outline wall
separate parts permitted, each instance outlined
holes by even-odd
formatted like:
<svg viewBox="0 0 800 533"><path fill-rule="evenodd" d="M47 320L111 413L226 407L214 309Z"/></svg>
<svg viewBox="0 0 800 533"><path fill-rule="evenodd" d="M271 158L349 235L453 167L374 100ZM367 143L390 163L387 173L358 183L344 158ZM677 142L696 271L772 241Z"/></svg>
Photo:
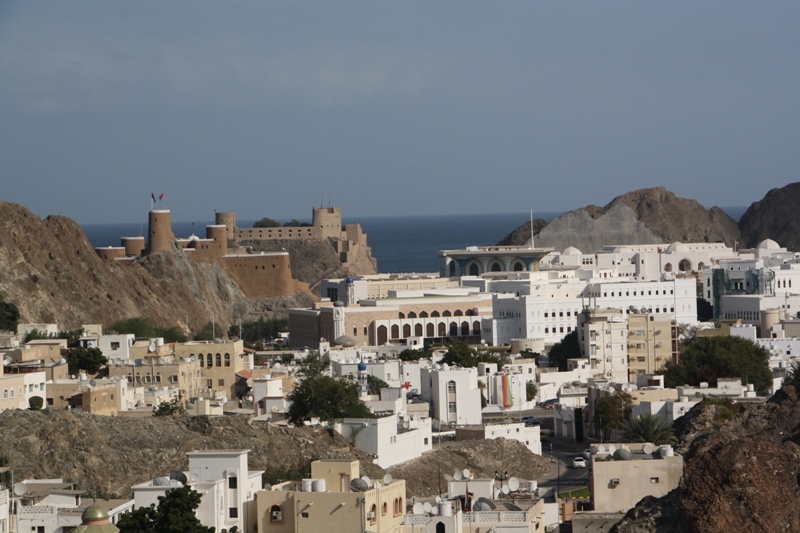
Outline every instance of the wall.
<svg viewBox="0 0 800 533"><path fill-rule="evenodd" d="M598 461L592 458L592 478L594 510L610 512L633 508L645 495L660 497L677 487L683 472L683 457L676 455L671 457L624 461ZM613 479L619 479L619 484L615 486L611 483ZM658 482L652 482L652 478L658 478Z"/></svg>
<svg viewBox="0 0 800 533"><path fill-rule="evenodd" d="M292 278L288 252L276 252L260 254L227 256L222 258L220 264L231 277L235 281L247 298L260 298L265 297L288 296L300 291L308 292L308 285Z"/></svg>

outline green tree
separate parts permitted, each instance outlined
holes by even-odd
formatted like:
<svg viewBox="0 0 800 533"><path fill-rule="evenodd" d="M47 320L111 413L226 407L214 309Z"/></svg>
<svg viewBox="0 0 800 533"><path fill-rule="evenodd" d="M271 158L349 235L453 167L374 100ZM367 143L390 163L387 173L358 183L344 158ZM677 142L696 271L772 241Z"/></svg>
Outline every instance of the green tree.
<svg viewBox="0 0 800 533"><path fill-rule="evenodd" d="M180 393L179 396L167 401L160 402L153 410L153 416L162 417L180 415L185 413L185 409L183 403L182 395Z"/></svg>
<svg viewBox="0 0 800 533"><path fill-rule="evenodd" d="M280 223L270 218L265 217L256 221L253 225L253 228L263 228L276 227L280 227L281 225Z"/></svg>
<svg viewBox="0 0 800 533"><path fill-rule="evenodd" d="M197 332L194 336L195 340L214 340L214 338L222 335L222 330L212 322L208 322L201 330Z"/></svg>
<svg viewBox="0 0 800 533"><path fill-rule="evenodd" d="M24 335L22 341L23 343L27 343L31 341L36 340L48 339L53 338L53 336L40 331L34 328Z"/></svg>
<svg viewBox="0 0 800 533"><path fill-rule="evenodd" d="M743 384L753 384L760 395L766 394L772 384L772 373L769 366L769 355L767 351L748 340L738 337L700 337L688 343L678 363L669 362L658 372L664 375L666 387L672 388L686 384L697 386L702 382L708 382L710 386L717 386L718 378L741 378Z"/></svg>
<svg viewBox="0 0 800 533"><path fill-rule="evenodd" d="M399 360L406 361L418 361L419 359L426 358L430 357L430 351L427 349L416 350L408 348L401 351L397 356Z"/></svg>
<svg viewBox="0 0 800 533"><path fill-rule="evenodd" d="M538 392L538 388L536 383L530 381L526 383L526 401L530 402L531 401L535 400Z"/></svg>
<svg viewBox="0 0 800 533"><path fill-rule="evenodd" d="M44 404L43 398L39 396L33 396L28 400L29 406L29 410L41 410Z"/></svg>
<svg viewBox="0 0 800 533"><path fill-rule="evenodd" d="M241 338L239 324L234 324L228 329L228 338L240 338L247 344L252 346L262 339L269 341L278 337L280 333L288 331L288 319L282 318L276 318L266 319L262 317L258 321L244 322L241 326Z"/></svg>
<svg viewBox="0 0 800 533"><path fill-rule="evenodd" d="M563 337L561 341L552 346L548 354L551 367L556 367L561 371L567 371L568 367L568 359L581 357L580 345L578 340L577 329Z"/></svg>
<svg viewBox="0 0 800 533"><path fill-rule="evenodd" d="M448 350L440 362L452 365L454 364L463 367L476 367L481 362L494 363L498 365L498 370L502 369L504 363L501 357L484 352L480 352L470 347L465 341L458 339L453 339L448 342Z"/></svg>
<svg viewBox="0 0 800 533"><path fill-rule="evenodd" d="M287 397L292 402L287 414L289 422L296 426L302 426L305 421L317 416L321 421L330 423L340 418L368 418L373 416L364 403L359 398L359 390L357 384L340 378L334 378L320 373L303 379Z"/></svg>
<svg viewBox="0 0 800 533"><path fill-rule="evenodd" d="M101 367L107 363L107 359L99 348L89 348L77 347L68 350L67 355L68 370L70 374L76 374L80 371L84 371L90 374L95 374L99 371Z"/></svg>
<svg viewBox="0 0 800 533"><path fill-rule="evenodd" d="M666 444L675 444L677 440L675 437L672 425L668 423L664 417L647 413L634 419L625 421L622 426L623 437L626 442L649 442L657 445Z"/></svg>
<svg viewBox="0 0 800 533"><path fill-rule="evenodd" d="M151 319L143 316L140 316L118 321L111 325L109 329L115 331L120 334L132 334L137 338L152 338L156 336L155 327Z"/></svg>
<svg viewBox="0 0 800 533"><path fill-rule="evenodd" d="M630 394L618 390L612 394L601 398L594 403L594 421L597 427L601 429L607 438L612 430L622 427L624 421L629 418L633 400Z"/></svg>
<svg viewBox="0 0 800 533"><path fill-rule="evenodd" d="M183 343L188 341L188 337L181 328L175 326L167 328L156 328L155 333L155 337L162 337L165 343Z"/></svg>
<svg viewBox="0 0 800 533"><path fill-rule="evenodd" d="M200 494L188 486L167 490L164 496L158 496L159 506L141 507L130 513L123 515L117 525L122 533L213 533L214 528L203 526L195 513L200 504L201 498Z"/></svg>
<svg viewBox="0 0 800 533"><path fill-rule="evenodd" d="M296 219L292 219L292 220L284 223L283 226L286 227L310 227L313 225L310 223L306 222L302 222Z"/></svg>
<svg viewBox="0 0 800 533"><path fill-rule="evenodd" d="M371 395L379 395L382 388L389 388L389 384L383 380L377 377L372 375L367 375L367 381L368 393Z"/></svg>
<svg viewBox="0 0 800 533"><path fill-rule="evenodd" d="M0 295L0 331L7 331L16 333L20 315L18 307L13 303L4 301L2 295Z"/></svg>

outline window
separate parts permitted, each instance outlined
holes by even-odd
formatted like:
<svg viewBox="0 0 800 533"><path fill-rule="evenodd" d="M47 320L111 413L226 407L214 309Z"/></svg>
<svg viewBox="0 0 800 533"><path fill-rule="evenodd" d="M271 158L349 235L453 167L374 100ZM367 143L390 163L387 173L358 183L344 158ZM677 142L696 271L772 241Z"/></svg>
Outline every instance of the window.
<svg viewBox="0 0 800 533"><path fill-rule="evenodd" d="M456 413L456 402L448 402L448 412L451 413Z"/></svg>
<svg viewBox="0 0 800 533"><path fill-rule="evenodd" d="M376 504L372 504L369 515L369 521L370 525L372 525L376 524L377 518L376 516L377 508Z"/></svg>
<svg viewBox="0 0 800 533"><path fill-rule="evenodd" d="M118 350L120 347L120 343L118 342L111 342L110 344L111 350Z"/></svg>
<svg viewBox="0 0 800 533"><path fill-rule="evenodd" d="M157 374L154 378L154 382L157 383L161 383L161 378L160 374Z"/></svg>
<svg viewBox="0 0 800 533"><path fill-rule="evenodd" d="M219 353L217 353L215 357L216 365L217 367L221 367L222 366L221 359L221 354Z"/></svg>
<svg viewBox="0 0 800 533"><path fill-rule="evenodd" d="M225 380L223 379L218 379L218 386L224 386L225 384Z"/></svg>
<svg viewBox="0 0 800 533"><path fill-rule="evenodd" d="M230 367L231 359L229 352L224 355L224 366L226 367Z"/></svg>
<svg viewBox="0 0 800 533"><path fill-rule="evenodd" d="M453 381L449 381L447 385L448 391L448 393L455 393L456 391L456 383Z"/></svg>
<svg viewBox="0 0 800 533"><path fill-rule="evenodd" d="M382 507L382 516L386 516L388 513L388 504L387 502L383 502Z"/></svg>
<svg viewBox="0 0 800 533"><path fill-rule="evenodd" d="M208 379L207 382L207 388L211 389L213 387L213 383L211 379Z"/></svg>
<svg viewBox="0 0 800 533"><path fill-rule="evenodd" d="M238 508L236 507L233 507L229 508L229 518L238 518Z"/></svg>
<svg viewBox="0 0 800 533"><path fill-rule="evenodd" d="M7 389L4 389L3 394L3 399L8 399L9 396L8 391Z"/></svg>
<svg viewBox="0 0 800 533"><path fill-rule="evenodd" d="M207 367L210 368L213 366L212 361L213 363L213 358L212 354L209 353L207 356Z"/></svg>
<svg viewBox="0 0 800 533"><path fill-rule="evenodd" d="M273 505L270 509L270 523L283 523L282 516L282 508L277 505Z"/></svg>
<svg viewBox="0 0 800 533"><path fill-rule="evenodd" d="M657 477L651 477L650 480L651 483L659 483L659 478Z"/></svg>
<svg viewBox="0 0 800 533"><path fill-rule="evenodd" d="M228 488L231 489L237 489L238 487L238 482L237 477L233 476L228 478Z"/></svg>
<svg viewBox="0 0 800 533"><path fill-rule="evenodd" d="M428 445L428 442L429 440L426 436L424 439L424 445Z"/></svg>

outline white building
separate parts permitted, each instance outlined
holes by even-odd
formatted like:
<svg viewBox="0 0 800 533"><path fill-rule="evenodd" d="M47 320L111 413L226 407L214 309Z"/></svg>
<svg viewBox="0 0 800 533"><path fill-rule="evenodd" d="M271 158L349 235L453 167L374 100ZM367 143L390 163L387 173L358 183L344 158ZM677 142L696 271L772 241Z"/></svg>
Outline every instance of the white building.
<svg viewBox="0 0 800 533"><path fill-rule="evenodd" d="M17 327L17 333L20 338L22 338L28 334L35 330L40 334L52 337L56 337L59 331L57 324L48 324L44 323L36 324L25 324L19 323Z"/></svg>
<svg viewBox="0 0 800 533"><path fill-rule="evenodd" d="M631 413L631 419L637 418L645 414L649 414L661 417L670 424L685 414L702 400L698 398L691 398L684 396L677 401L673 400L659 401L642 401L632 406Z"/></svg>
<svg viewBox="0 0 800 533"><path fill-rule="evenodd" d="M391 387L400 387L401 383L401 372L400 367L401 361L397 359L379 360L365 358L363 362L366 364L366 374L371 375L380 379L387 383ZM354 380L359 374L358 366L361 360L355 359L335 360L331 360L331 369L333 377L349 377Z"/></svg>
<svg viewBox="0 0 800 533"><path fill-rule="evenodd" d="M121 334L119 335L103 335L98 338L98 347L109 360L118 359L130 360L130 348L134 345L135 337L133 334Z"/></svg>
<svg viewBox="0 0 800 533"><path fill-rule="evenodd" d="M477 370L473 368L457 368L436 364L433 369L425 368L421 369L421 398L430 404L431 416L437 424L474 425L481 423L481 407L480 392L477 381Z"/></svg>
<svg viewBox="0 0 800 533"><path fill-rule="evenodd" d="M588 359L572 359L568 362L574 365L572 369L560 373L556 367L540 368L538 371L538 401L542 401L557 398L559 390L567 383L578 383L585 382L588 378L592 377L591 367Z"/></svg>
<svg viewBox="0 0 800 533"><path fill-rule="evenodd" d="M188 453L189 463L189 470L187 474L188 484L201 495L201 502L196 512L196 516L204 526L214 527L216 531L229 530L235 526L241 531L253 531L253 526L257 523L255 493L262 489L262 471L249 471L247 459L249 450L202 450ZM158 504L158 498L171 488L183 485L179 480L172 483L168 477L160 477L147 482L133 486L135 508Z"/></svg>
<svg viewBox="0 0 800 533"><path fill-rule="evenodd" d="M620 309L611 309L587 308L580 314L579 323L582 355L589 360L593 377L608 379L617 383L627 383L629 378L628 367L628 326L625 313Z"/></svg>
<svg viewBox="0 0 800 533"><path fill-rule="evenodd" d="M273 413L284 413L288 410L290 403L287 399L283 389L283 383L284 381L282 377L264 377L253 379L253 390L254 416L258 416L269 415Z"/></svg>
<svg viewBox="0 0 800 533"><path fill-rule="evenodd" d="M10 490L8 490L0 483L0 533L7 533L11 531L10 522ZM11 469L0 468L0 474Z"/></svg>
<svg viewBox="0 0 800 533"><path fill-rule="evenodd" d="M527 426L520 422L489 424L483 426L479 426L460 428L456 428L456 440L478 440L503 438L507 440L513 440L523 443L533 454L542 455L542 450L539 426Z"/></svg>
<svg viewBox="0 0 800 533"><path fill-rule="evenodd" d="M367 418L363 419L347 418L336 424L336 430L348 441L363 451L376 457L378 465L382 468L386 468L418 458L425 452L432 450L431 422L430 418L417 420L409 419L402 420L396 415L377 418Z"/></svg>

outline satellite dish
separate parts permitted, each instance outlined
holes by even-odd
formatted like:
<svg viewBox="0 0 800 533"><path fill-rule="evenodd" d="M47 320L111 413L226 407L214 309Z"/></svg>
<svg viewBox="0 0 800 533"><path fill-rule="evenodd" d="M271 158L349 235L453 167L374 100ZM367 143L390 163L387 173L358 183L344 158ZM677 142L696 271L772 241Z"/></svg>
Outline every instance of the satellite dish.
<svg viewBox="0 0 800 533"><path fill-rule="evenodd" d="M430 503L426 502L423 505L423 506L425 513L430 513L432 509L432 507Z"/></svg>
<svg viewBox="0 0 800 533"><path fill-rule="evenodd" d="M591 455L594 455L598 453L598 449L596 446L592 445L590 448L590 451Z"/></svg>
<svg viewBox="0 0 800 533"><path fill-rule="evenodd" d="M468 478L470 477L470 473L469 469L464 469L462 473L464 478Z"/></svg>
<svg viewBox="0 0 800 533"><path fill-rule="evenodd" d="M438 515L439 512L438 507L432 507L430 514L434 516Z"/></svg>
<svg viewBox="0 0 800 533"><path fill-rule="evenodd" d="M364 492L369 490L369 483L365 482L363 478L356 478L350 481L350 488L352 492Z"/></svg>
<svg viewBox="0 0 800 533"><path fill-rule="evenodd" d="M470 472L469 479L470 480L471 480L475 479L475 477L474 473Z"/></svg>
<svg viewBox="0 0 800 533"><path fill-rule="evenodd" d="M410 427L410 422L408 420L404 420L403 425L403 426L405 429L409 429Z"/></svg>
<svg viewBox="0 0 800 533"><path fill-rule="evenodd" d="M459 481L463 479L463 475L461 471L456 471L453 476L455 481Z"/></svg>
<svg viewBox="0 0 800 533"><path fill-rule="evenodd" d="M95 387L97 384L96 380L95 379L91 379L89 382L89 384L91 387Z"/></svg>
<svg viewBox="0 0 800 533"><path fill-rule="evenodd" d="M490 511L491 509L488 504L484 502L479 500L473 505L473 511Z"/></svg>
<svg viewBox="0 0 800 533"><path fill-rule="evenodd" d="M155 352L156 348L156 347L155 343L150 343L148 346L148 352L153 353L151 352Z"/></svg>
<svg viewBox="0 0 800 533"><path fill-rule="evenodd" d="M614 453L617 449L615 445L614 444L610 444L608 448L609 453L613 455Z"/></svg>
<svg viewBox="0 0 800 533"><path fill-rule="evenodd" d="M440 496L436 496L435 501L438 504L442 502L443 501L441 497Z"/></svg>
<svg viewBox="0 0 800 533"><path fill-rule="evenodd" d="M183 484L186 484L188 480L187 479L186 475L182 472L178 471L173 471L169 476L170 479L179 481Z"/></svg>
<svg viewBox="0 0 800 533"><path fill-rule="evenodd" d="M424 505L420 502L418 502L413 505L413 514L418 515L424 514Z"/></svg>
<svg viewBox="0 0 800 533"><path fill-rule="evenodd" d="M495 504L489 499L488 499L484 497L479 497L477 501L487 506L489 508L486 510L495 510L496 508Z"/></svg>
<svg viewBox="0 0 800 533"><path fill-rule="evenodd" d="M514 504L509 502L504 502L504 506L510 511L522 511L522 509Z"/></svg>
<svg viewBox="0 0 800 533"><path fill-rule="evenodd" d="M654 445L651 443L645 443L642 448L642 451L646 454L652 454L654 451Z"/></svg>
<svg viewBox="0 0 800 533"><path fill-rule="evenodd" d="M520 484L518 479L514 477L510 477L508 481L508 485L511 491L515 491L519 490Z"/></svg>
<svg viewBox="0 0 800 533"><path fill-rule="evenodd" d="M195 404L191 402L189 402L186 407L188 408L186 409L193 410L195 408Z"/></svg>
<svg viewBox="0 0 800 533"><path fill-rule="evenodd" d="M12 364L13 363L13 359L11 357L7 356L6 355L3 359L3 363L7 366Z"/></svg>
<svg viewBox="0 0 800 533"><path fill-rule="evenodd" d="M170 484L170 480L168 477L160 476L161 477L156 477L152 483L156 486L169 486Z"/></svg>
<svg viewBox="0 0 800 533"><path fill-rule="evenodd" d="M272 489L272 485L269 483L265 483L263 489L268 491Z"/></svg>
<svg viewBox="0 0 800 533"><path fill-rule="evenodd" d="M386 485L390 485L393 480L393 479L392 475L387 473L383 478L383 483Z"/></svg>
<svg viewBox="0 0 800 533"><path fill-rule="evenodd" d="M363 476L359 479L361 479L367 484L368 488L370 488L372 487L372 483L371 479L367 476Z"/></svg>
<svg viewBox="0 0 800 533"><path fill-rule="evenodd" d="M509 494L510 492L510 488L507 484L503 484L501 490L503 494Z"/></svg>
<svg viewBox="0 0 800 533"><path fill-rule="evenodd" d="M642 309L641 307L640 313L643 314L647 314L649 312L648 309L643 307Z"/></svg>
<svg viewBox="0 0 800 533"><path fill-rule="evenodd" d="M19 483L15 483L13 487L13 491L16 496L20 496L24 495L27 491L27 486L26 484L22 482L17 482Z"/></svg>
<svg viewBox="0 0 800 533"><path fill-rule="evenodd" d="M374 481L374 488L377 489L381 488L382 485L381 482L376 481L375 483Z"/></svg>
<svg viewBox="0 0 800 533"><path fill-rule="evenodd" d="M602 444L600 444L597 448L598 453L605 453L606 451L606 449L604 445Z"/></svg>

